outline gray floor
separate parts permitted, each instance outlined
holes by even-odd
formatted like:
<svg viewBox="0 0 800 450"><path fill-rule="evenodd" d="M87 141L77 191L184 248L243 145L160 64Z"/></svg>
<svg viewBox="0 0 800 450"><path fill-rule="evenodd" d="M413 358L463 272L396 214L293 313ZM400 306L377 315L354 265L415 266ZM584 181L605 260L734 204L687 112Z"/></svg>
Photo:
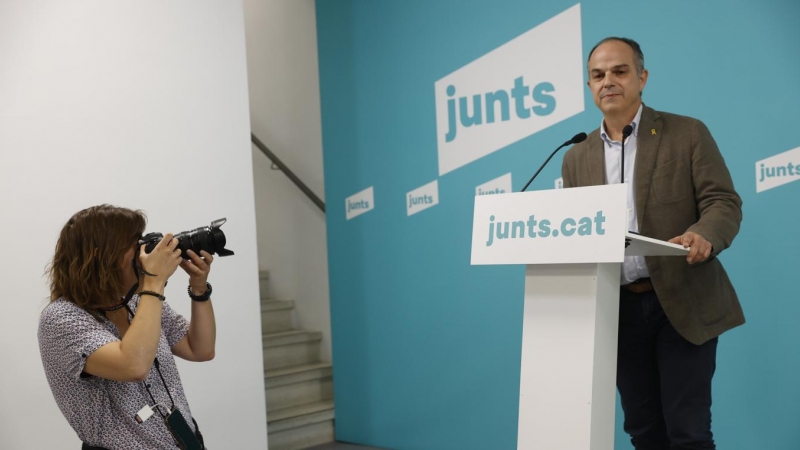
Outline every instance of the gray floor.
<svg viewBox="0 0 800 450"><path fill-rule="evenodd" d="M345 443L335 442L331 443L322 445L307 449L308 450L385 450L374 447L370 447Z"/></svg>

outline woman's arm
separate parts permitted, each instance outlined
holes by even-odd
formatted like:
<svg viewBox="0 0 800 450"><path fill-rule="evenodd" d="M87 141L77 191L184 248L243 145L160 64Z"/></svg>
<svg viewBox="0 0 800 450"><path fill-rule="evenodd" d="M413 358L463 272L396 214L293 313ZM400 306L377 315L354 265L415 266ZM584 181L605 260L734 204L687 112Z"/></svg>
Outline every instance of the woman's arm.
<svg viewBox="0 0 800 450"><path fill-rule="evenodd" d="M162 302L155 296L143 295L140 299L136 315L121 340L104 345L88 356L84 369L86 373L103 378L119 381L139 381L146 378L151 368L156 355L161 332ZM181 261L180 250L176 249L178 242L168 233L156 246L151 253L147 254L142 246L139 256L143 269L157 276L144 276L141 285L142 290L148 290L163 295L164 287L169 277L174 273Z"/></svg>
<svg viewBox="0 0 800 450"><path fill-rule="evenodd" d="M192 301L190 325L188 333L176 344L172 348L173 354L187 360L197 362L208 361L214 358L215 354L216 328L215 318L211 299L204 301ZM189 286L193 294L199 296L205 294L207 289L206 283L213 258L208 252L201 251L202 258L192 251L187 250L190 260L181 262L181 268L190 275Z"/></svg>

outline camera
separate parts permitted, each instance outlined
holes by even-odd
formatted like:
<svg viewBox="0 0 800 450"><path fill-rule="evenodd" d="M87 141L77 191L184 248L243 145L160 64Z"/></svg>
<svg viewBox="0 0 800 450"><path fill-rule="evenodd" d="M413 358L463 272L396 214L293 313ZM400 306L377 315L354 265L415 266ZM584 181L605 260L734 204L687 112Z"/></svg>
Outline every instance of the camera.
<svg viewBox="0 0 800 450"><path fill-rule="evenodd" d="M225 217L214 221L207 227L202 227L189 231L184 231L173 236L178 240L178 244L177 248L181 250L181 257L185 259L190 259L186 251L190 249L198 255L200 255L200 251L204 250L212 255L217 254L220 256L229 256L234 254L234 252L224 248L226 244L226 238L223 232L220 228L227 220ZM157 233L150 233L141 238L139 242L140 245L145 245L145 252L149 254L163 238L163 234Z"/></svg>

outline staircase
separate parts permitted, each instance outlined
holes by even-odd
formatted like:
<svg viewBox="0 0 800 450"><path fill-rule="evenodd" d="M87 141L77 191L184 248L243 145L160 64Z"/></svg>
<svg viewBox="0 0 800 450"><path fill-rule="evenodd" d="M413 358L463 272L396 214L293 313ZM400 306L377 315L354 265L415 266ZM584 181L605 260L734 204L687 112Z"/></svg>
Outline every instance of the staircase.
<svg viewBox="0 0 800 450"><path fill-rule="evenodd" d="M260 272L262 338L268 430L268 442L270 450L299 450L334 441L334 415L332 363L320 361L320 344L322 337L320 332L294 329L292 315L294 307L294 301L270 299L267 294L268 272Z"/></svg>

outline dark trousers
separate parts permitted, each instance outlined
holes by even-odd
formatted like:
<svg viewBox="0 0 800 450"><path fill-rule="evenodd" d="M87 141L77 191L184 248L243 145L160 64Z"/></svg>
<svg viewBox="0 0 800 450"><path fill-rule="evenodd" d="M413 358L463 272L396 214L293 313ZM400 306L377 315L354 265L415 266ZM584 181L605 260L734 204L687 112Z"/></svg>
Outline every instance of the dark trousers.
<svg viewBox="0 0 800 450"><path fill-rule="evenodd" d="M624 415L624 429L631 437L631 441L636 450L682 450L715 449L711 428L711 386L716 364L717 338L698 346L687 341L677 333L667 318L654 291L637 294L621 290L617 378L617 383Z"/></svg>

